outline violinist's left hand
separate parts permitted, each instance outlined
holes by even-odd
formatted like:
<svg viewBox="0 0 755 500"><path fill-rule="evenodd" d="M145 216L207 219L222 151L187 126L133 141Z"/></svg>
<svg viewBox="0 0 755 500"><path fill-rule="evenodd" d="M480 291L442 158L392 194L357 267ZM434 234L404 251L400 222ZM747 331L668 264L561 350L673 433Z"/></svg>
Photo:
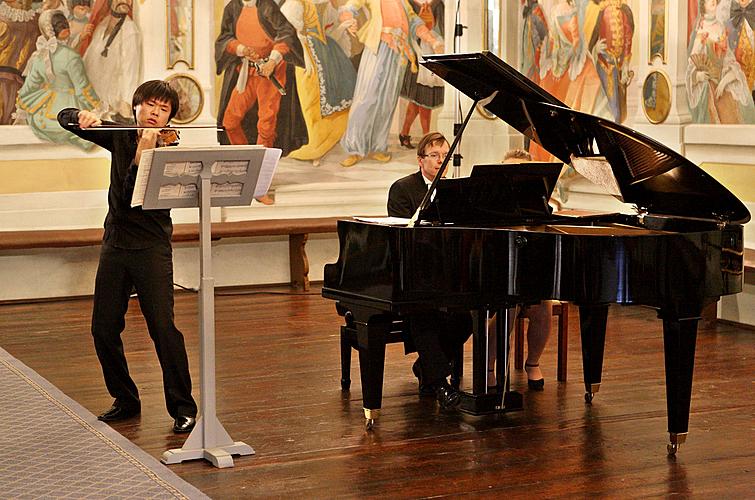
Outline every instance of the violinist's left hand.
<svg viewBox="0 0 755 500"><path fill-rule="evenodd" d="M169 146L178 145L179 137L179 131L174 129L163 129L159 131L159 135L157 143L158 147L165 146Z"/></svg>
<svg viewBox="0 0 755 500"><path fill-rule="evenodd" d="M139 147L142 149L151 149L156 147L158 140L160 136L160 131L156 129L151 128L141 129L141 132L139 142Z"/></svg>

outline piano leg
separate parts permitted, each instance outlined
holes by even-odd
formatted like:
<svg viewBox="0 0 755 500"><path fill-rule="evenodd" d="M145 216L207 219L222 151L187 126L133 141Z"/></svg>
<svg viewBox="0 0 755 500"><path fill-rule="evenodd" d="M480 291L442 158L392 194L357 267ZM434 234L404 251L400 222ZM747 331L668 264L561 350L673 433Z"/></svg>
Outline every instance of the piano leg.
<svg viewBox="0 0 755 500"><path fill-rule="evenodd" d="M386 335L390 331L391 323L389 317L380 315L371 317L365 322L354 321L357 331L357 338L365 420L365 426L367 430L372 430L379 415L382 402L382 394L385 358Z"/></svg>
<svg viewBox="0 0 755 500"><path fill-rule="evenodd" d="M590 404L594 396L598 392L601 381L607 319L608 305L587 305L579 307L583 367L585 390L585 402Z"/></svg>
<svg viewBox="0 0 755 500"><path fill-rule="evenodd" d="M685 441L688 430L688 426L691 396L698 318L696 317L686 319L668 318L661 312L663 320L666 385L668 422L668 431L670 435L670 442L667 446L668 455L675 455L680 445Z"/></svg>

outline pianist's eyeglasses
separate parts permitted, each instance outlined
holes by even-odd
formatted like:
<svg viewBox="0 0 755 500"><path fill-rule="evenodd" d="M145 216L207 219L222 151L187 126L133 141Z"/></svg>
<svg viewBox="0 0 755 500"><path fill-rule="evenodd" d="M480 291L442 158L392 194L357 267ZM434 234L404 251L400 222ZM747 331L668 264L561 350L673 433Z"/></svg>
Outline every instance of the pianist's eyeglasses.
<svg viewBox="0 0 755 500"><path fill-rule="evenodd" d="M448 154L443 155L439 153L435 152L431 152L433 153L419 155L423 157L428 157L434 161L439 161L445 159L445 158Z"/></svg>

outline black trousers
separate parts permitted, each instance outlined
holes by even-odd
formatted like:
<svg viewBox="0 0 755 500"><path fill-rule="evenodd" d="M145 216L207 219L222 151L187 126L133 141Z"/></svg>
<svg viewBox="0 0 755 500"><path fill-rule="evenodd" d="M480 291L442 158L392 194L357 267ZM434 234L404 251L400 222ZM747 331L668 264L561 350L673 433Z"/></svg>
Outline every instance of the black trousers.
<svg viewBox="0 0 755 500"><path fill-rule="evenodd" d="M448 313L439 311L424 313L412 314L409 319L410 326L409 330L413 344L419 355L420 366L425 384L437 384L443 382L451 373L451 367L450 362L455 359L463 345L472 333L472 322L470 313Z"/></svg>
<svg viewBox="0 0 755 500"><path fill-rule="evenodd" d="M107 389L120 405L131 407L140 405L138 390L129 373L121 336L125 326L125 319L132 287L137 291L140 307L155 347L162 370L165 397L168 413L175 418L179 416L197 416L197 406L191 394L191 381L183 335L174 325L174 312L172 250L170 244L160 244L151 248L135 250L117 248L103 243L96 277L92 326L95 349L101 365Z"/></svg>

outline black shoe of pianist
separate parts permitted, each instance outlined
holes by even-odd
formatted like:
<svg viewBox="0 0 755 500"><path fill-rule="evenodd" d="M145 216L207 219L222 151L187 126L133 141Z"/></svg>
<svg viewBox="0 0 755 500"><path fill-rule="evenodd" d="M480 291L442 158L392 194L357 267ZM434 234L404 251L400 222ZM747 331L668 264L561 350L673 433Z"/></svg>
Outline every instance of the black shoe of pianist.
<svg viewBox="0 0 755 500"><path fill-rule="evenodd" d="M441 409L448 410L456 409L459 405L461 401L461 396L460 392L444 381L444 382L436 386L436 398Z"/></svg>
<svg viewBox="0 0 755 500"><path fill-rule="evenodd" d="M418 392L420 397L424 397L427 396L432 397L436 395L436 392L434 387L430 385L424 384L421 374L421 368L418 360L416 360L412 366L413 373L418 380L419 384Z"/></svg>

